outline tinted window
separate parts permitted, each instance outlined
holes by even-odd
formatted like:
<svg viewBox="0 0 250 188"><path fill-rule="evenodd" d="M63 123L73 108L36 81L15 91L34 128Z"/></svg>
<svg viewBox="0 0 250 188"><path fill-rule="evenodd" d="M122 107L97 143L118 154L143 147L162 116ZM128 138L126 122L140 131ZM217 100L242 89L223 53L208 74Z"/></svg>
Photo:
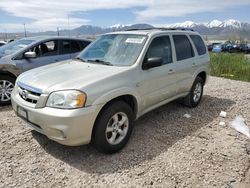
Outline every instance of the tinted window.
<svg viewBox="0 0 250 188"><path fill-rule="evenodd" d="M170 38L168 36L164 36L162 37L158 37L154 39L153 40L149 47L148 51L146 55L146 58L150 58L161 57L163 60L163 64L167 64L172 62L172 51L171 47Z"/></svg>
<svg viewBox="0 0 250 188"><path fill-rule="evenodd" d="M194 57L194 54L192 46L187 36L185 35L175 35L173 36L175 47L177 59L177 61L179 61L193 57Z"/></svg>
<svg viewBox="0 0 250 188"><path fill-rule="evenodd" d="M90 42L88 43L84 41L72 40L63 40L61 43L61 49L60 54L65 54L76 53L82 51Z"/></svg>
<svg viewBox="0 0 250 188"><path fill-rule="evenodd" d="M62 41L61 45L61 49L60 54L70 54L71 52L70 45L70 41L66 40L68 41L64 40L66 41Z"/></svg>
<svg viewBox="0 0 250 188"><path fill-rule="evenodd" d="M191 38L196 48L199 55L203 55L206 54L206 47L201 37L197 35L190 35Z"/></svg>
<svg viewBox="0 0 250 188"><path fill-rule="evenodd" d="M89 41L79 41L81 49L82 50L87 47L90 43Z"/></svg>

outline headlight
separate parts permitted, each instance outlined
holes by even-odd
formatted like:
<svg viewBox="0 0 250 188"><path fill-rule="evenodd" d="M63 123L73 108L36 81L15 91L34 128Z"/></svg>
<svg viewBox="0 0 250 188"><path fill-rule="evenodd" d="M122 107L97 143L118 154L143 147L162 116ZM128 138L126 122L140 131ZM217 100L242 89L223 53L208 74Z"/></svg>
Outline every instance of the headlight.
<svg viewBox="0 0 250 188"><path fill-rule="evenodd" d="M86 100L86 94L80 91L74 90L67 90L65 91L59 91L51 93L49 96L46 106L55 108L68 109L72 109L84 107Z"/></svg>

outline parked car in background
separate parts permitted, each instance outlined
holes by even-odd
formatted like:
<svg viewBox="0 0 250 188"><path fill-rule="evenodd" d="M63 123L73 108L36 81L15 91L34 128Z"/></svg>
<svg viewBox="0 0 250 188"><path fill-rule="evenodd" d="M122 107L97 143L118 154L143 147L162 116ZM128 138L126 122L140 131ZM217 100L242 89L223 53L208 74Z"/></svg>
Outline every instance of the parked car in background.
<svg viewBox="0 0 250 188"><path fill-rule="evenodd" d="M101 36L81 53L76 59L42 67L26 72L19 76L12 94L12 106L17 115L27 121L29 127L45 135L49 138L64 145L76 146L91 143L100 151L107 153L113 153L123 148L128 141L132 131L134 120L148 112L171 101L181 98L184 104L190 107L195 107L200 103L203 93L203 87L208 77L210 58L206 47L202 38L198 33L191 31L159 29L155 28L147 30L138 30L109 33Z"/></svg>
<svg viewBox="0 0 250 188"><path fill-rule="evenodd" d="M6 44L6 42L2 41L0 41L0 47Z"/></svg>
<svg viewBox="0 0 250 188"><path fill-rule="evenodd" d="M250 53L250 44L245 44L242 48L242 52L246 53Z"/></svg>
<svg viewBox="0 0 250 188"><path fill-rule="evenodd" d="M38 67L65 60L73 58L89 44L90 44L90 41L70 38L64 37L33 37L29 38L25 38L18 40L12 42L0 47L0 105L10 104L11 93L14 87L15 81L18 75L25 71Z"/></svg>
<svg viewBox="0 0 250 188"><path fill-rule="evenodd" d="M213 45L213 47L212 52L217 53L219 53L223 51L223 45L221 44L215 44L217 45Z"/></svg>
<svg viewBox="0 0 250 188"><path fill-rule="evenodd" d="M211 44L209 44L207 45L208 51L212 51L214 46L219 45L222 43L215 42Z"/></svg>
<svg viewBox="0 0 250 188"><path fill-rule="evenodd" d="M228 52L231 53L241 52L241 46L238 44L232 44L232 46L231 44L229 48L228 46Z"/></svg>

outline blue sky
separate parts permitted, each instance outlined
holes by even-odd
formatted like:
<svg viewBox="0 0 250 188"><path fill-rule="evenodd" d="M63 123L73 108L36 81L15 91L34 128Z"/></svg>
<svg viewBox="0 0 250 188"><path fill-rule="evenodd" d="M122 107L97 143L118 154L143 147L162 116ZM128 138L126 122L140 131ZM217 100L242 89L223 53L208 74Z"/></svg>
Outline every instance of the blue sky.
<svg viewBox="0 0 250 188"><path fill-rule="evenodd" d="M214 19L222 20L230 19L234 19L245 22L250 22L250 0L227 0L220 2L217 0L188 0L190 1L182 0L146 0L148 1L142 0L87 0L54 0L53 2L46 0L11 0L11 4L9 0L0 0L0 32L14 32L23 30L23 23L25 23L28 30L31 31L37 31L56 30L57 27L64 28L68 28L68 17L71 29L79 26L87 24L105 27L117 24L123 24L146 23L154 25L161 25L187 21L192 21L201 23L210 21Z"/></svg>

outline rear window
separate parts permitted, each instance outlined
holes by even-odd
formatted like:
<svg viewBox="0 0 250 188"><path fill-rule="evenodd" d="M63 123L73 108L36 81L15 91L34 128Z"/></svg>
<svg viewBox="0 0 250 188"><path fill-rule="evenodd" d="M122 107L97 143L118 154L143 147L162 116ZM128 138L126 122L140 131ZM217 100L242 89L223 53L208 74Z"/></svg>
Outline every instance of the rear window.
<svg viewBox="0 0 250 188"><path fill-rule="evenodd" d="M177 61L179 61L187 59L194 57L194 52L191 44L187 36L185 35L174 35L173 38L175 46L176 53L177 59Z"/></svg>
<svg viewBox="0 0 250 188"><path fill-rule="evenodd" d="M201 37L197 35L190 35L191 38L196 48L199 55L203 55L206 54L206 47Z"/></svg>

